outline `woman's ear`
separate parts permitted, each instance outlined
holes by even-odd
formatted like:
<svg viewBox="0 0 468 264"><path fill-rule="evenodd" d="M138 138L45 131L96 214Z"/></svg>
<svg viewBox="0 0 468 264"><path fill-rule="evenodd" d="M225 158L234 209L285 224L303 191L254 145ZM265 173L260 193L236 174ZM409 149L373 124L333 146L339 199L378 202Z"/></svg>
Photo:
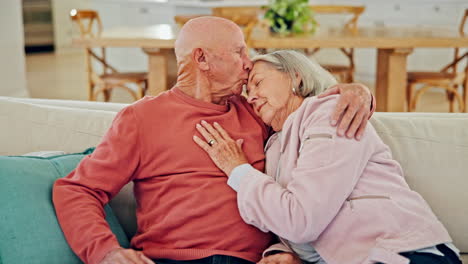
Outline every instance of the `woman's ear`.
<svg viewBox="0 0 468 264"><path fill-rule="evenodd" d="M302 85L302 79L299 73L297 71L295 74L295 79L293 83L295 88L296 87L298 90Z"/></svg>
<svg viewBox="0 0 468 264"><path fill-rule="evenodd" d="M201 48L197 48L193 50L192 54L192 58L193 60L200 70L205 71L209 70L209 65L207 61L207 55L205 51Z"/></svg>

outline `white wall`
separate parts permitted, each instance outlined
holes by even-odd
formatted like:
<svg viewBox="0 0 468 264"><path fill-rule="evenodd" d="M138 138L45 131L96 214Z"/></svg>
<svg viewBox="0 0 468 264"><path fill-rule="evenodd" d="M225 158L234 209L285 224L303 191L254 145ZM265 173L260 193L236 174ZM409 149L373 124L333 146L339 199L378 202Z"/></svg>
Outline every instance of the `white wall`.
<svg viewBox="0 0 468 264"><path fill-rule="evenodd" d="M20 97L29 96L26 87L25 65L24 46L24 38L22 16L21 0L1 0L0 3L0 96L9 96Z"/></svg>
<svg viewBox="0 0 468 264"><path fill-rule="evenodd" d="M53 23L54 25L54 44L56 52L59 53L74 51L81 50L71 46L72 34L78 33L73 31L72 22L69 16L70 10L75 9L89 9L90 5L89 0L52 0Z"/></svg>

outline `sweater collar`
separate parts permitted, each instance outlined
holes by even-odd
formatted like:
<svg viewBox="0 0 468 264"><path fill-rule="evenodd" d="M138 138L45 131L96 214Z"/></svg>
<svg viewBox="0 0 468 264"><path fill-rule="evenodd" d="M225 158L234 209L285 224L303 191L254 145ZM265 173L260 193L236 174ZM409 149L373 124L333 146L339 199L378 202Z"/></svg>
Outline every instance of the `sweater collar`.
<svg viewBox="0 0 468 264"><path fill-rule="evenodd" d="M176 87L175 87L171 89L172 93L187 103L194 106L199 107L206 108L222 112L227 112L229 109L229 103L230 105L229 99L225 105L220 105L207 102L197 99L194 98L186 94L178 88Z"/></svg>

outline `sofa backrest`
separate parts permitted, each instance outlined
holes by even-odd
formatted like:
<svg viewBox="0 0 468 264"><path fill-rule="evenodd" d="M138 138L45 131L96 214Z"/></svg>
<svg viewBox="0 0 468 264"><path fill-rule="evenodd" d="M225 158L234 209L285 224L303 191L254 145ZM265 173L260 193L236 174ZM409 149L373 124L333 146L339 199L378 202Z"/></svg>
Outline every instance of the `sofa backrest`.
<svg viewBox="0 0 468 264"><path fill-rule="evenodd" d="M446 226L456 245L463 253L468 253L468 129L468 114L429 114L407 113L376 113L371 122L382 139L391 149L393 157L400 163L404 171L405 178L411 188L423 196L442 223Z"/></svg>
<svg viewBox="0 0 468 264"><path fill-rule="evenodd" d="M462 252L468 252L468 208L465 204L468 200L468 114L376 113L370 121L385 143L389 145L395 159L399 161L404 170L406 179L410 186L427 200L435 213L447 228L455 243ZM114 116L126 104L112 104L89 102L54 100L23 99L0 97L0 155L19 155L30 152L48 150L62 150L68 152L78 152L92 146L96 146L110 125ZM128 236L132 236L136 232L135 202L133 195L133 186L130 182L110 203L115 213L121 222Z"/></svg>

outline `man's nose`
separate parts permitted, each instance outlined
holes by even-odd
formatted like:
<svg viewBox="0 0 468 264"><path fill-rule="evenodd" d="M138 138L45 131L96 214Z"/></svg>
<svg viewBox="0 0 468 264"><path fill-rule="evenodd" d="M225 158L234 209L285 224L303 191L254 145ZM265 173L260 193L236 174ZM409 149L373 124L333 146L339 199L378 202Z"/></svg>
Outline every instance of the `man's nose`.
<svg viewBox="0 0 468 264"><path fill-rule="evenodd" d="M244 56L244 70L248 71L249 73L252 68L253 66L253 64L252 62L246 53Z"/></svg>

